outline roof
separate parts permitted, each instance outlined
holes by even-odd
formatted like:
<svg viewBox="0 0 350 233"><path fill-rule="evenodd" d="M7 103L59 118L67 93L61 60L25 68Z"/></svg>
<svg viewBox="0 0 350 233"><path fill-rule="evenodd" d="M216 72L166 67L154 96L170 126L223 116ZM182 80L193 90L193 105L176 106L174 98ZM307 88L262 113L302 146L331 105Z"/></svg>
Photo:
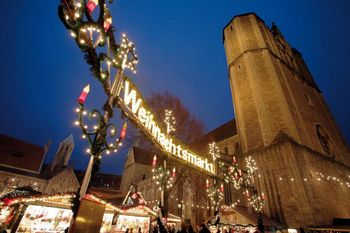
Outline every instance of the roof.
<svg viewBox="0 0 350 233"><path fill-rule="evenodd" d="M62 143L64 143L74 145L74 141L73 136L71 133L66 139L64 139Z"/></svg>
<svg viewBox="0 0 350 233"><path fill-rule="evenodd" d="M237 135L237 130L236 123L235 119L232 119L224 124L210 131L203 136L202 136L200 140L203 141L207 142L211 142L213 141L218 142L233 136L236 135Z"/></svg>
<svg viewBox="0 0 350 233"><path fill-rule="evenodd" d="M138 163L146 165L152 165L153 158L155 154L154 152L138 147L133 146L133 150L135 163Z"/></svg>
<svg viewBox="0 0 350 233"><path fill-rule="evenodd" d="M45 152L44 147L38 146L21 140L4 135L0 135L0 165L16 169L33 173L40 173L40 169L45 156Z"/></svg>
<svg viewBox="0 0 350 233"><path fill-rule="evenodd" d="M113 174L101 173L97 173L92 177L91 186L95 188L102 188L106 190L119 190L121 182L122 176ZM74 170L74 172L80 184L81 183L82 183L85 173L85 171L79 170Z"/></svg>

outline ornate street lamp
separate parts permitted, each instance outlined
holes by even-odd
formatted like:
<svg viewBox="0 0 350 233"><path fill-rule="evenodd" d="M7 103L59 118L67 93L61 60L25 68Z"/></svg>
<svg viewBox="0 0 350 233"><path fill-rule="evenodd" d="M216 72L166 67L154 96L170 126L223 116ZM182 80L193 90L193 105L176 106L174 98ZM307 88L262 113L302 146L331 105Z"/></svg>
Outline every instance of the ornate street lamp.
<svg viewBox="0 0 350 233"><path fill-rule="evenodd" d="M116 152L121 145L126 133L126 125L125 123L117 139L117 127L113 124L109 122L113 116L113 108L117 101L116 98L119 94L122 86L122 81L125 69L129 69L136 74L136 65L138 62L134 44L123 34L120 44L115 42L113 31L111 14L104 0L68 0L63 0L58 8L58 14L63 24L69 31L78 46L84 54L84 58L90 66L90 70L92 74L101 84L107 97L103 107L103 113L95 109L90 112L86 110L84 104L90 88L89 86L85 87L78 100L79 106L76 111L79 115L78 120L74 123L81 128L82 133L82 137L87 139L89 144L87 151L90 155L89 162L80 191L80 197L84 196L87 190L90 180L92 172L96 172L99 167L103 152L109 153ZM91 128L84 122L84 116L86 116L91 120L95 120L96 124ZM96 21L91 14L94 12L99 4L99 13Z"/></svg>

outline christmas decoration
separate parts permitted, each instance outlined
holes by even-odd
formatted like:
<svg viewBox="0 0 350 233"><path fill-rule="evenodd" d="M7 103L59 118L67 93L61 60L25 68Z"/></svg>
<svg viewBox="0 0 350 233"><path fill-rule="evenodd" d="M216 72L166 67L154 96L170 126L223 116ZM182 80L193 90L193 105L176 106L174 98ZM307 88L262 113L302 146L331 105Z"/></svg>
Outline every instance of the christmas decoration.
<svg viewBox="0 0 350 233"><path fill-rule="evenodd" d="M174 166L171 172L166 166L166 162L164 160L164 165L162 166L158 166L157 168L156 163L157 159L156 154L155 156L152 163L152 178L155 182L158 187L159 185L159 190L162 191L164 191L172 187L175 180L176 174L176 170Z"/></svg>
<svg viewBox="0 0 350 233"><path fill-rule="evenodd" d="M165 131L167 131L167 135L171 134L170 133L175 131L175 127L176 121L175 117L174 117L172 112L173 111L165 109L165 117L164 122L166 125L167 130Z"/></svg>
<svg viewBox="0 0 350 233"><path fill-rule="evenodd" d="M211 156L214 162L215 161L216 161L217 158L220 158L220 151L218 145L217 147L215 142L213 142L209 144L209 153Z"/></svg>
<svg viewBox="0 0 350 233"><path fill-rule="evenodd" d="M87 85L83 90L83 91L79 97L78 102L80 104L84 104L87 96L90 90L90 85Z"/></svg>
<svg viewBox="0 0 350 233"><path fill-rule="evenodd" d="M240 190L238 189L243 189L243 193L246 197L249 205L258 213L258 227L261 232L263 232L262 211L263 206L265 201L265 197L263 193L260 196L255 186L254 177L257 168L255 160L250 156L245 159L246 167L245 169L240 169L236 159L233 155L232 165L227 165L219 160L218 165L223 174L225 183L232 183L235 189Z"/></svg>
<svg viewBox="0 0 350 233"><path fill-rule="evenodd" d="M116 44L113 32L112 19L105 0L88 0L88 2L81 0L63 0L58 8L58 14L61 20L72 36L80 49L84 52L86 61L90 66L90 70L95 78L101 83L106 94L107 98L103 106L103 113L95 109L90 112L86 111L84 106L89 89L89 85L85 87L78 100L80 107L76 110L79 115L79 120L74 123L80 127L83 134L82 138L88 140L89 144L87 151L91 156L87 170L80 191L81 196L85 194L91 176L98 171L103 152L109 153L113 151L117 152L125 137L127 124L124 125L119 138L115 139L117 128L109 122L113 115L113 108L115 104L115 100L120 91L124 70L129 69L136 73L136 64L138 60L133 43L123 33L121 44ZM89 126L84 122L84 116L95 122L95 125ZM92 13L99 5L99 10L97 20L93 19ZM115 70L115 75L113 79L111 68ZM96 47L101 47L98 51Z"/></svg>
<svg viewBox="0 0 350 233"><path fill-rule="evenodd" d="M88 0L88 2L86 6L87 7L90 14L91 14L98 4L98 0Z"/></svg>
<svg viewBox="0 0 350 233"><path fill-rule="evenodd" d="M152 163L152 164L153 169L156 165L157 161L157 157L158 156L154 155Z"/></svg>
<svg viewBox="0 0 350 233"><path fill-rule="evenodd" d="M15 196L11 198L5 198L7 199L4 203L4 205L9 206L10 206L14 205L18 203L32 203L41 202L53 204L58 204L63 205L63 204L71 206L71 202L74 197L75 199L75 194L73 193L59 194L48 194L44 195L39 193L36 194L33 194L29 196L27 195Z"/></svg>
<svg viewBox="0 0 350 233"><path fill-rule="evenodd" d="M127 125L127 123L125 122L122 129L120 135L119 140L120 144L124 139L126 135Z"/></svg>
<svg viewBox="0 0 350 233"><path fill-rule="evenodd" d="M210 201L213 205L215 210L218 210L219 208L220 203L223 199L224 195L224 188L222 183L219 183L217 179L214 179L213 182L212 186L207 178L206 183L206 190Z"/></svg>

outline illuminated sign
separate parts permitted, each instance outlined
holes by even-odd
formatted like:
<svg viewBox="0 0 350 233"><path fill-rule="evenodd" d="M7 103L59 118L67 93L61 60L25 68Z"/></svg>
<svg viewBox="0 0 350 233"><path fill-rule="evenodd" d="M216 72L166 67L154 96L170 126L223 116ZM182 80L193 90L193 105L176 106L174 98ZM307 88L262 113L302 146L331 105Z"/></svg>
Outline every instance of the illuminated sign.
<svg viewBox="0 0 350 233"><path fill-rule="evenodd" d="M172 155L181 160L189 163L211 174L215 174L214 167L213 163L189 150L175 141L172 137L162 132L161 128L159 126L154 120L154 116L151 112L146 109L143 103L144 102L142 98L135 88L133 88L131 83L128 79L124 79L124 94L122 99L126 108L133 117L139 124L144 131L155 140L162 149Z"/></svg>

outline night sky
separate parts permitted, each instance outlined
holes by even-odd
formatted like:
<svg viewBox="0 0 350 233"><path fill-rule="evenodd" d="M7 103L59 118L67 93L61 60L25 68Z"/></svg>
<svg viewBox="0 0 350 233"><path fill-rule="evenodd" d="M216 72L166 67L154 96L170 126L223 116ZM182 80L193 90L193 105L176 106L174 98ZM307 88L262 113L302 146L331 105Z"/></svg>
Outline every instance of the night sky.
<svg viewBox="0 0 350 233"><path fill-rule="evenodd" d="M146 98L153 91L157 92L166 90L175 95L180 97L186 107L205 123L206 132L232 119L234 115L229 86L226 60L222 37L222 28L236 15L254 11L270 26L274 21L290 44L298 49L302 54L348 142L350 141L350 111L349 107L350 89L350 13L350 0L293 0L225 0L215 1L203 0L199 1L189 0L170 1L158 0L147 1L125 0L114 1L110 7L117 39L123 31L136 45L139 61L137 74L130 76ZM0 40L2 48L0 59L1 68L0 115L0 133L11 136L42 146L51 138L53 143L45 160L51 160L57 149L59 142L73 132L76 146L70 163L81 169L85 169L88 157L84 152L87 142L80 139L80 130L72 125L76 118L74 110L77 105L76 101L83 87L90 82L91 88L87 101L90 108L101 106L105 97L101 87L92 77L84 60L83 55L60 21L57 15L58 0L39 1L31 0L0 1L1 14L0 19L1 29ZM125 158L125 151L110 155L102 161L102 172L121 174ZM114 121L120 126L119 114Z"/></svg>

